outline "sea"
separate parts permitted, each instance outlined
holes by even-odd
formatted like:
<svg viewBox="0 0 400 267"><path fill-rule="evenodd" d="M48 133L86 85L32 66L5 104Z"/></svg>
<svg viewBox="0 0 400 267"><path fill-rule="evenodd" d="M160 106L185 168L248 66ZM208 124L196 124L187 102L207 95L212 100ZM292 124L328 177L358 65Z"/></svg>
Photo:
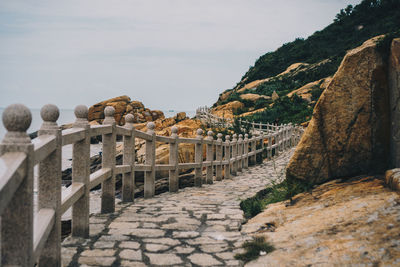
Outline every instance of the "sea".
<svg viewBox="0 0 400 267"><path fill-rule="evenodd" d="M40 109L31 108L32 118L32 122L27 132L30 133L37 131L40 127L42 123L42 120L40 116ZM74 122L75 118L74 111L73 109L61 109L60 112L60 116L57 122L60 125L66 124ZM175 116L178 112L182 112L182 110L163 110L164 114L166 118ZM0 140L2 140L6 132L6 130L4 127L3 123L1 121L0 126ZM191 118L195 116L195 111L183 111L186 112L187 116ZM5 108L0 108L0 117L2 117L3 112Z"/></svg>

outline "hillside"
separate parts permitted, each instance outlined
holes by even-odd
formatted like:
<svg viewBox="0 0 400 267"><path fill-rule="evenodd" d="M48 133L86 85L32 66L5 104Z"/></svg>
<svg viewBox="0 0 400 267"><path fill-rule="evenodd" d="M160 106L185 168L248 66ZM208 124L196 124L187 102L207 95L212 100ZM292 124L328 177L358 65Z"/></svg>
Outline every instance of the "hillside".
<svg viewBox="0 0 400 267"><path fill-rule="evenodd" d="M375 36L386 34L390 36L395 36L399 34L400 24L400 0L365 0L355 7L350 5L340 11L331 24L324 29L316 32L305 40L299 38L292 42L285 44L273 52L269 52L261 56L234 87L220 94L219 100L212 106L228 116L242 115L247 116L251 120L261 120L265 122L276 122L285 123L290 122L299 123L310 119L314 105L336 71L347 50L351 49L360 45L365 41ZM242 105L231 105L223 106L234 101L240 101ZM230 106L234 106L237 108L229 110ZM251 94L251 98L246 96Z"/></svg>

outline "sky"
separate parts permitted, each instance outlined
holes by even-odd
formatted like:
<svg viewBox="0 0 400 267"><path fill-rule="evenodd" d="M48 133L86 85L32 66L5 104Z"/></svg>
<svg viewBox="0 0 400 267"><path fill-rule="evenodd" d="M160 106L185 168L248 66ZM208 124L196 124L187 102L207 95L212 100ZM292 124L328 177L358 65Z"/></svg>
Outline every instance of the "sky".
<svg viewBox="0 0 400 267"><path fill-rule="evenodd" d="M199 106L212 105L223 91L234 86L259 56L299 37L305 38L330 24L339 10L350 4L358 4L360 0L162 0L72 0L68 1L40 0L32 1L0 0L0 107L5 107L13 103L22 103L31 108L38 108L50 102L61 108L71 109L80 104L90 105L116 96L127 95L133 100L138 100L151 109L195 110Z"/></svg>

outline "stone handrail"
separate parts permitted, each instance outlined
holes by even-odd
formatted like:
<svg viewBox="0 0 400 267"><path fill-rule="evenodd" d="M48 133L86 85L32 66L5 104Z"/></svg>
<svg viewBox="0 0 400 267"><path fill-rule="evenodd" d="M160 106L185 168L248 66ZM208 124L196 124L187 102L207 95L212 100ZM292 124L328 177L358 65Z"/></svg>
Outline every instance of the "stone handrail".
<svg viewBox="0 0 400 267"><path fill-rule="evenodd" d="M228 135L222 140L222 134L218 134L215 141L210 130L203 139L203 130L198 129L196 138L182 138L177 136L178 128L173 126L171 137L157 136L154 131L155 125L152 121L147 124L147 133L134 129L132 114L125 115L125 126L117 126L114 119L114 108L109 106L104 109L105 118L102 125L90 126L88 120L88 110L86 106L80 105L75 108L76 119L71 129L61 131L57 123L60 109L50 104L40 109L43 122L37 137L31 141L26 132L30 125L32 117L29 109L18 103L6 108L3 113L3 123L8 132L0 145L0 175L1 257L3 265L32 266L61 266L61 215L72 206L72 237L89 238L89 198L91 189L101 184L101 213L111 213L115 211L115 186L117 173L122 175L122 202L134 202L135 171L144 171L144 198L152 198L155 193L155 172L169 170L169 192L176 192L179 188L179 169L194 169L195 173L194 184L201 187L203 183L214 183L214 167L216 181L227 179L246 168L251 164L256 164L256 155L265 153L268 158L296 145L299 140L301 133L297 127L290 125L283 125L270 129L267 135L263 131L254 132L252 137L234 134L232 141ZM72 185L61 191L61 171L62 147L72 143ZM90 175L90 137L102 135L102 168ZM189 143L195 145L195 162L180 163L178 157L179 143ZM169 164L155 164L156 156L156 142L168 143L170 147ZM146 151L144 164L135 163L135 137L145 140ZM34 166L38 165L38 212L34 213L33 202ZM123 165L116 165L116 136L123 136ZM203 146L206 146L206 160L203 159ZM207 169L203 179L203 168Z"/></svg>
<svg viewBox="0 0 400 267"><path fill-rule="evenodd" d="M202 106L204 107L199 107L196 111L196 118L200 119L201 120L202 119L211 124L214 126L220 127L231 126L233 125L233 119L227 118L222 118L215 115L211 113L211 109L206 106ZM240 125L249 125L253 132L257 131L267 133L278 131L279 131L279 129L285 126L284 124L280 125L276 124L264 124L260 122L250 122L241 118L238 119Z"/></svg>

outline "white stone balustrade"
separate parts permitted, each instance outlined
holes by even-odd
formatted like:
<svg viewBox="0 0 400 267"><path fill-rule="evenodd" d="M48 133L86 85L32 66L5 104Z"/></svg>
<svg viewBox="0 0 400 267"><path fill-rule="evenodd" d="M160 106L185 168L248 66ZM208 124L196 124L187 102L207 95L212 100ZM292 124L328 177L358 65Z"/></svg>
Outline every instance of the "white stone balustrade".
<svg viewBox="0 0 400 267"><path fill-rule="evenodd" d="M55 106L50 104L43 107L41 111L43 122L37 137L31 141L26 132L30 125L32 117L29 109L19 103L6 108L3 113L3 123L8 132L0 145L0 168L1 264L5 266L11 265L20 266L61 266L61 215L72 206L72 236L85 238L89 238L89 206L90 190L101 183L101 213L111 213L115 211L115 186L117 173L122 175L122 202L134 202L135 171L145 172L144 185L144 198L152 198L155 193L155 171L169 171L169 190L176 193L179 189L179 170L184 169L194 169L194 185L200 188L203 184L230 178L252 165L256 164L256 156L265 154L268 159L282 151L296 145L303 131L299 127L291 125L275 125L241 121L242 124L250 123L254 130L251 137L234 134L232 139L227 135L224 142L222 133L217 135L217 141L213 137L213 132L209 131L207 137L203 138L203 130L198 129L196 138L178 138L178 128L174 126L170 137L155 135L155 125L152 121L147 124L147 132L138 131L134 128L132 115L128 114L125 118L125 126L117 126L114 119L114 107L106 107L104 111L105 118L101 126L90 126L87 119L88 111L86 106L77 106L75 110L76 120L71 129L63 130L57 125L60 110ZM62 146L73 144L72 167L72 183L66 190L61 190L61 156ZM102 135L102 168L90 175L90 137ZM179 147L181 143L195 144L195 162L179 162ZM156 142L168 143L170 148L169 164L156 164ZM135 162L135 138L145 139L146 152L144 165ZM38 180L38 212L34 214L33 203L33 167L38 164L39 173ZM116 135L123 136L123 165L116 165ZM197 109L197 116L211 113L207 107ZM225 119L218 118L218 123L227 123ZM206 153L205 160L203 156L204 148ZM205 167L206 175L202 175Z"/></svg>

